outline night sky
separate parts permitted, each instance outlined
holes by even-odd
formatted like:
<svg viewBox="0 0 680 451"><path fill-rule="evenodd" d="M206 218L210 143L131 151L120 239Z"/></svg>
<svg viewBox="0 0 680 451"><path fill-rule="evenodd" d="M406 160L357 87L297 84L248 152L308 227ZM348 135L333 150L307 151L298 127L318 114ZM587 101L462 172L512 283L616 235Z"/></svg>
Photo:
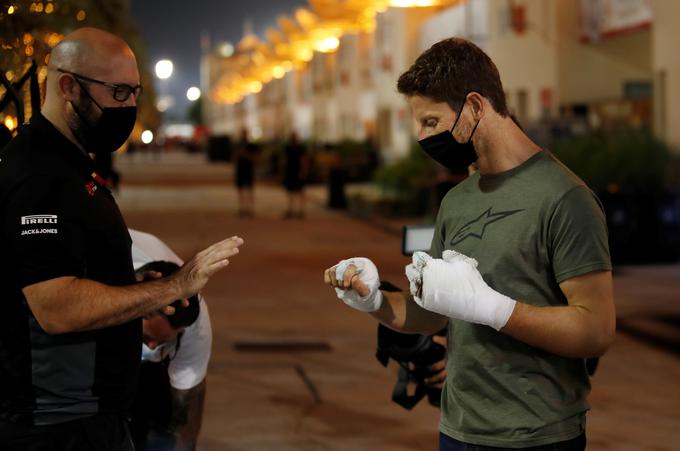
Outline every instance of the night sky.
<svg viewBox="0 0 680 451"><path fill-rule="evenodd" d="M150 67L152 73L155 62L161 59L171 59L174 64L174 71L166 86L155 85L174 97L175 105L167 116L184 118L189 104L186 98L186 90L191 86L199 86L200 45L201 31L207 31L213 45L221 41L228 41L235 45L243 35L245 22L250 21L256 34L263 38L267 26L276 26L276 17L281 14L291 15L296 8L308 6L306 0L132 0L132 15L146 41Z"/></svg>

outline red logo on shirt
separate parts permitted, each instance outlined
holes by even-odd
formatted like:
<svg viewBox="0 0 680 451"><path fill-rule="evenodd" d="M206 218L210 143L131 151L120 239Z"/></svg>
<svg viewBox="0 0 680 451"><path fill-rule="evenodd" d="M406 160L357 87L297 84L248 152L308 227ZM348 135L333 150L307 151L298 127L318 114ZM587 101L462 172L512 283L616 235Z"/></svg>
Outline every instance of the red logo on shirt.
<svg viewBox="0 0 680 451"><path fill-rule="evenodd" d="M90 181L85 184L85 188L90 196L94 196L98 188L95 182L94 181Z"/></svg>

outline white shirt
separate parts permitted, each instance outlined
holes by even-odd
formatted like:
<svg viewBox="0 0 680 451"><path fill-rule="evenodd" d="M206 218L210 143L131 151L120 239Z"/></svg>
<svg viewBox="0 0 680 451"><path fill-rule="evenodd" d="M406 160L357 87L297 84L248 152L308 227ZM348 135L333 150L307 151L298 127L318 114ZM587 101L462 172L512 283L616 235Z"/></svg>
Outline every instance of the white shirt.
<svg viewBox="0 0 680 451"><path fill-rule="evenodd" d="M168 369L170 383L173 388L181 390L187 390L196 386L205 378L211 352L212 336L211 325L207 305L199 293L199 315L196 322L186 328L181 338L181 345L175 356L176 340L160 345L153 350L149 349L146 345L142 344L142 361L160 362L168 355L172 357ZM129 232L133 242L132 249L132 257L135 270L152 261L167 261L175 263L181 266L183 262L168 246L159 239L151 234L129 229Z"/></svg>

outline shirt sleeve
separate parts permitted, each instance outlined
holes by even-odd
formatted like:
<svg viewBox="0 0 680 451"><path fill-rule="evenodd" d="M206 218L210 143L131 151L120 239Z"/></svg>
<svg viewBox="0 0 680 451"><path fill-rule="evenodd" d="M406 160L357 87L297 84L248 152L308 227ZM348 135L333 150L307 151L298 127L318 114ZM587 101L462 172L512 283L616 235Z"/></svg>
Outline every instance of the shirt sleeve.
<svg viewBox="0 0 680 451"><path fill-rule="evenodd" d="M77 210L76 193L69 193L69 183L56 177L44 176L32 176L25 180L12 194L6 205L3 221L4 242L8 243L9 250L8 254L13 264L19 288L56 278L67 276L86 277L86 249L83 230Z"/></svg>
<svg viewBox="0 0 680 451"><path fill-rule="evenodd" d="M444 240L445 232L443 228L442 212L444 209L444 204L443 201L437 214L434 233L429 252L429 255L434 258L441 258L444 250Z"/></svg>
<svg viewBox="0 0 680 451"><path fill-rule="evenodd" d="M212 338L212 330L207 305L201 296L199 316L194 324L188 327L185 331L181 339L181 345L175 357L171 360L168 371L171 386L176 389L181 390L188 390L200 384L206 376L207 368L211 352Z"/></svg>
<svg viewBox="0 0 680 451"><path fill-rule="evenodd" d="M578 186L567 192L558 202L549 223L549 237L551 245L552 265L556 280L560 283L574 277L592 272L612 269L609 252L608 237L605 215L602 206L593 192L585 186Z"/></svg>
<svg viewBox="0 0 680 451"><path fill-rule="evenodd" d="M163 242L155 236L150 234L132 229L127 229L133 241L132 250L133 265L135 270L152 261L167 261L182 266L184 262Z"/></svg>

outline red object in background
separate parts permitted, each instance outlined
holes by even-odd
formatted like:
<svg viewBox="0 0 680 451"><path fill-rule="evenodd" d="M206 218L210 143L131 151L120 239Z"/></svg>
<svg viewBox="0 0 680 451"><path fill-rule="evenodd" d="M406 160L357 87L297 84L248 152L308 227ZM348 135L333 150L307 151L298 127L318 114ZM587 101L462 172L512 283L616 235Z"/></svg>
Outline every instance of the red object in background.
<svg viewBox="0 0 680 451"><path fill-rule="evenodd" d="M546 109L550 109L552 104L552 89L550 88L542 88L540 92L540 98L542 107Z"/></svg>
<svg viewBox="0 0 680 451"><path fill-rule="evenodd" d="M512 29L518 34L523 34L526 29L526 7L523 5L515 5L511 2L510 7Z"/></svg>

